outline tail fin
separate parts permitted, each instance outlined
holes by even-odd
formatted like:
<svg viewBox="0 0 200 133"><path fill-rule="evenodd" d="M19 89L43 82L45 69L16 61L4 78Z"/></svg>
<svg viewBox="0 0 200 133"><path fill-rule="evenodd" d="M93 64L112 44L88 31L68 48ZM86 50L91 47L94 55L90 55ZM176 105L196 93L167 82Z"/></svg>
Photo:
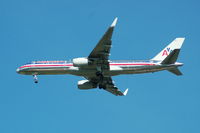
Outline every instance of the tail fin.
<svg viewBox="0 0 200 133"><path fill-rule="evenodd" d="M180 50L181 49L175 49L160 63L163 64L174 64L176 61L178 57Z"/></svg>
<svg viewBox="0 0 200 133"><path fill-rule="evenodd" d="M177 58L182 45L185 39L186 38L177 38L166 47L158 54L153 58L151 60L159 61L163 62L166 58L169 62L166 64L170 63L174 63L175 62ZM167 57L169 58L168 56L170 55L170 59L167 59Z"/></svg>
<svg viewBox="0 0 200 133"><path fill-rule="evenodd" d="M186 38L177 38L166 47L158 54L153 58L151 59L153 60L162 62L160 63L162 64L173 64L175 63L177 59L182 45L185 39ZM167 70L170 72L178 76L181 75L182 75L182 74L178 68L177 67L179 66L175 67Z"/></svg>

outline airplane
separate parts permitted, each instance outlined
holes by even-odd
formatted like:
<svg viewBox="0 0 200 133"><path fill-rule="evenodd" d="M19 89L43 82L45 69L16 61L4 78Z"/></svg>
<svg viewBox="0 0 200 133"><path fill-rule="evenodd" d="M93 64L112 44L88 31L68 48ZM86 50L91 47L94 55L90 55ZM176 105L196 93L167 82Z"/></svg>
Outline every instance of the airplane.
<svg viewBox="0 0 200 133"><path fill-rule="evenodd" d="M111 45L112 47L112 40L111 40L114 28L115 28L118 18L115 18L110 26L99 41L88 57L75 58L71 61L33 61L30 63L20 66L16 71L20 74L28 75L32 75L35 83L38 83L37 75L48 75L69 74L84 77L86 79L78 81L78 88L82 90L92 89L97 88L105 90L117 96L125 96L129 90L127 89L123 92L118 89L115 85L113 79L112 81L112 76L115 76L123 74L132 74L151 73L166 70L176 75L182 75L178 67L183 65L183 63L176 62L182 45L185 39L186 38L177 38L173 41L160 52L156 56L149 60L109 60Z"/></svg>

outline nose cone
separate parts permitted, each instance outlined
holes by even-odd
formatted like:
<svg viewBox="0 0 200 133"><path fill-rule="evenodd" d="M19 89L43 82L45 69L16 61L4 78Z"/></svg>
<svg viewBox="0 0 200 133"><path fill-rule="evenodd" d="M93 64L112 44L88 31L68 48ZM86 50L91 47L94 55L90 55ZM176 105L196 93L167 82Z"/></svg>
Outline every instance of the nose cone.
<svg viewBox="0 0 200 133"><path fill-rule="evenodd" d="M19 74L23 74L23 72L22 67L21 69L20 67L16 69L16 72Z"/></svg>
<svg viewBox="0 0 200 133"><path fill-rule="evenodd" d="M20 68L17 68L16 71L19 75L20 73Z"/></svg>

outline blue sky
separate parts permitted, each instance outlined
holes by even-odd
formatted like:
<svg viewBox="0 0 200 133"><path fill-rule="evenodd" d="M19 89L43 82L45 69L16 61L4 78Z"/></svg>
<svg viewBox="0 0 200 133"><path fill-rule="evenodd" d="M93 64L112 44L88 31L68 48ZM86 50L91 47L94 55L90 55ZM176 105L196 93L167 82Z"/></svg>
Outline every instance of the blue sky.
<svg viewBox="0 0 200 133"><path fill-rule="evenodd" d="M0 0L0 40L1 50L0 54L1 60L0 115L0 133L42 133L46 132L51 133L64 133L68 132L81 133L85 132L90 133L115 132L116 133L126 132L149 133L169 133L167 132L177 133L200 132L200 103L199 68L200 64L199 59L200 12L200 2L197 0L166 0L168 1L156 0L147 1L141 0L103 0L99 1L95 0L59 0L55 1L51 0L36 0L32 1L22 0ZM126 88L130 88L128 95L125 97L117 97L99 89L84 91L77 89L77 81L83 78L69 75L51 76L39 76L39 84L34 84L31 76L18 75L15 71L17 67L33 60L68 60L77 57L83 57L88 55L116 16L119 18L113 37L113 43L111 59L149 59L156 55L160 50L177 37L184 37L186 38L180 54L179 61L186 64L180 69L185 75L178 77L166 71L152 74L130 75L125 75L114 77L117 86L122 90Z"/></svg>

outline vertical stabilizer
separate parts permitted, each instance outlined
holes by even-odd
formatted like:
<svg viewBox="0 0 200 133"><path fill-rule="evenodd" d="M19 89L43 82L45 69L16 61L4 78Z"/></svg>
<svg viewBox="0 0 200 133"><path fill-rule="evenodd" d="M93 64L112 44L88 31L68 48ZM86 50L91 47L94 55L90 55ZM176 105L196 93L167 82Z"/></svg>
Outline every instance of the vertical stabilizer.
<svg viewBox="0 0 200 133"><path fill-rule="evenodd" d="M166 47L158 54L153 58L151 60L159 61L163 61L169 54L170 56L170 53L176 49L178 49L178 51L181 47L185 39L186 38L177 38Z"/></svg>

